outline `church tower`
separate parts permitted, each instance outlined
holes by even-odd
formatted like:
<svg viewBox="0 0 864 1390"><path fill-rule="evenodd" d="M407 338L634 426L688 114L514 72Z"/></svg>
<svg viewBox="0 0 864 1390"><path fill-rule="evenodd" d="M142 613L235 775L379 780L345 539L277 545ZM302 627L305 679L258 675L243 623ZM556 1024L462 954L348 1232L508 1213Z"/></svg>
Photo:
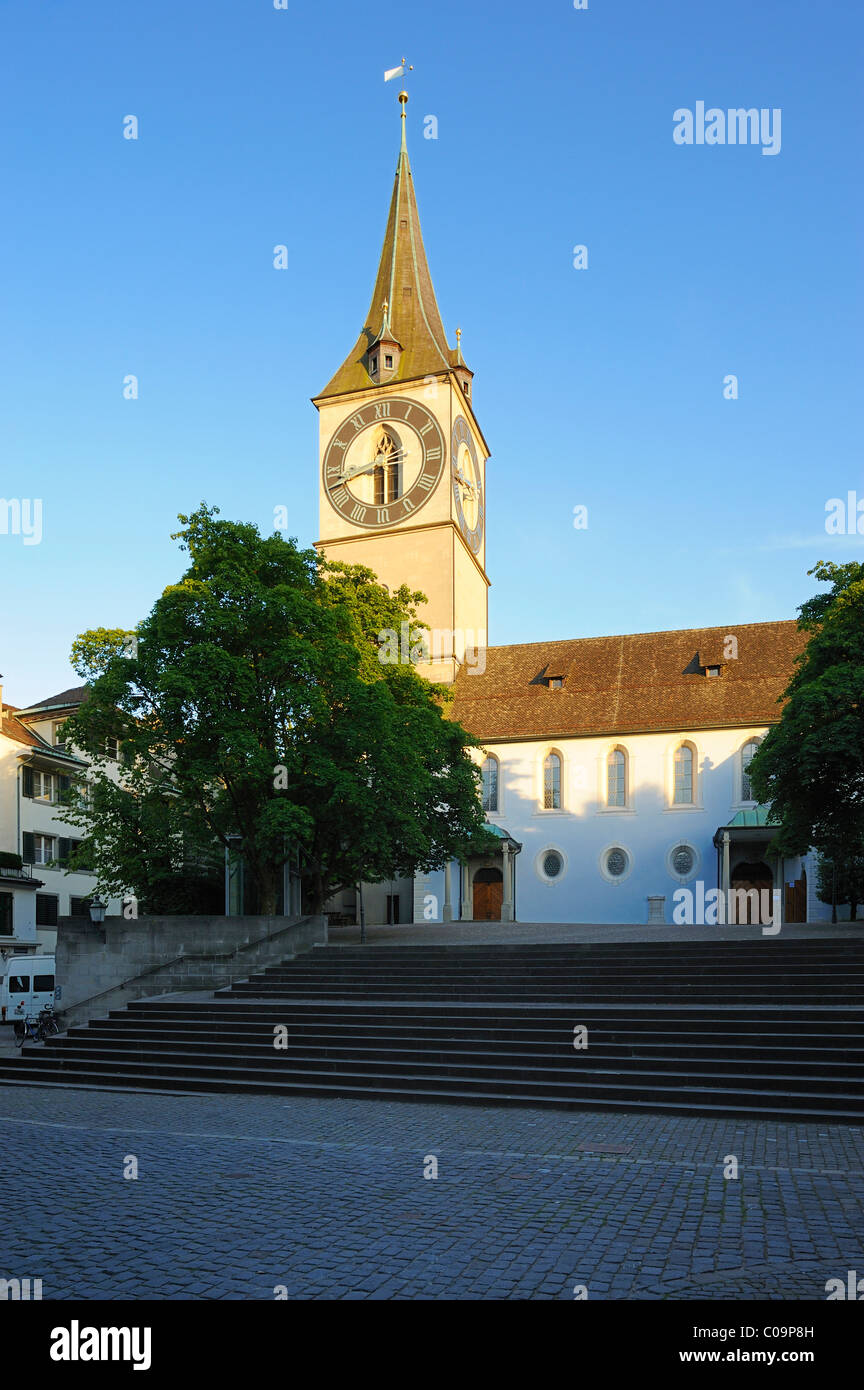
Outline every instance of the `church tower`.
<svg viewBox="0 0 864 1390"><path fill-rule="evenodd" d="M457 347L448 346L425 254L405 136L407 93L401 91L401 144L382 252L367 318L353 349L314 403L319 412L320 464L320 538L316 545L331 560L368 566L389 589L405 584L424 593L428 601L419 615L430 628L430 662L418 668L430 679L451 682L470 648L487 645L488 582L485 571L486 463L490 454L472 408L472 373L463 362L457 328Z"/></svg>

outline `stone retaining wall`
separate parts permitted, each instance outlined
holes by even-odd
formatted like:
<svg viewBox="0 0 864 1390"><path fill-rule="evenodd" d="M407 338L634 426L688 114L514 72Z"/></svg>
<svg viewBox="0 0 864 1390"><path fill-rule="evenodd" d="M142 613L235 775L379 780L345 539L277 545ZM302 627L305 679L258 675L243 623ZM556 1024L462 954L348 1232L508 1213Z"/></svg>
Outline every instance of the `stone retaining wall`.
<svg viewBox="0 0 864 1390"><path fill-rule="evenodd" d="M56 1007L63 1027L106 1016L110 1010L137 999L176 991L213 990L249 977L253 972L327 942L327 925L325 917L212 916L169 916L132 919L107 917L101 926L81 918L60 918L57 936L57 982L62 991Z"/></svg>

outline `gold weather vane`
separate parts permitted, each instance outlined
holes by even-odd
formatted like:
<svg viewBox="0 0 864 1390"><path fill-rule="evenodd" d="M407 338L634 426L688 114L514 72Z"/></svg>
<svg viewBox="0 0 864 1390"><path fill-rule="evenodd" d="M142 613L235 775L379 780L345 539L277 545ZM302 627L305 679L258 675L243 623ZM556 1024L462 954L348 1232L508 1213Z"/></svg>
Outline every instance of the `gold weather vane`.
<svg viewBox="0 0 864 1390"><path fill-rule="evenodd" d="M402 136L401 149L402 153L407 153L406 136L406 104L409 98L407 93L404 89L399 92L398 98L401 109L401 116ZM385 70L384 79L386 83L396 77L403 76L406 71L413 71L413 65L408 65L405 57L403 57L400 66Z"/></svg>
<svg viewBox="0 0 864 1390"><path fill-rule="evenodd" d="M400 66L385 70L384 77L385 82L392 80L396 77L401 76L405 73L407 60L403 56ZM408 65L406 70L413 71L413 65Z"/></svg>

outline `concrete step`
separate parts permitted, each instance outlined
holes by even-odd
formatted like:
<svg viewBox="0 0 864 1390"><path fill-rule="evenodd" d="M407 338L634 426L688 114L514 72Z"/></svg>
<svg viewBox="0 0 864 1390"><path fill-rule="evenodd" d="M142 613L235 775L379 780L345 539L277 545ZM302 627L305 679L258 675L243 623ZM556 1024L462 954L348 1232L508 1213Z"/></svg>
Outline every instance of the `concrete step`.
<svg viewBox="0 0 864 1390"><path fill-rule="evenodd" d="M170 997L138 1002L42 1046L25 1046L22 1057L0 1059L0 1082L185 1092L232 1091L278 1095L315 1094L711 1114L734 1114L861 1123L864 1118L864 946L768 941L728 944L658 944L556 947L317 948L306 956L268 969L205 1000ZM573 1029L588 1028L589 1048L573 1048ZM286 1027L288 1048L274 1048L273 1029Z"/></svg>
<svg viewBox="0 0 864 1390"><path fill-rule="evenodd" d="M304 1066L318 1060L373 1069L380 1063L397 1066L490 1068L540 1077L548 1071L578 1073L580 1078L595 1069L633 1073L667 1071L692 1077L725 1076L778 1078L820 1079L829 1087L838 1078L864 1084L864 1049L857 1056L835 1055L827 1072L825 1054L804 1058L788 1048L785 1056L740 1053L733 1056L718 1049L712 1055L671 1049L665 1054L653 1049L613 1048L594 1043L588 1050L523 1046L492 1049L476 1045L434 1043L428 1046L376 1047L369 1043L288 1042L287 1047L276 1049L271 1038L257 1042L124 1039L88 1043L78 1038L61 1038L46 1044L49 1050L60 1050L65 1066L75 1059L117 1064L129 1060L195 1062L219 1058L257 1066Z"/></svg>
<svg viewBox="0 0 864 1390"><path fill-rule="evenodd" d="M164 1068L130 1064L100 1071L91 1064L65 1068L53 1059L38 1069L27 1065L32 1058L21 1058L18 1066L0 1063L0 1081L9 1084L32 1084L34 1076L44 1083L70 1085L87 1084L119 1089L256 1092L278 1094L330 1094L431 1101L440 1100L501 1104L550 1105L562 1108L665 1111L675 1113L751 1114L762 1118L803 1119L859 1124L864 1116L860 1094L791 1087L778 1093L755 1086L724 1089L682 1084L650 1084L647 1089L609 1074L563 1089L557 1082L493 1083L479 1079L411 1075L408 1087L403 1076L390 1072L371 1075L321 1070L291 1077L243 1075L240 1069L223 1066L204 1068Z"/></svg>

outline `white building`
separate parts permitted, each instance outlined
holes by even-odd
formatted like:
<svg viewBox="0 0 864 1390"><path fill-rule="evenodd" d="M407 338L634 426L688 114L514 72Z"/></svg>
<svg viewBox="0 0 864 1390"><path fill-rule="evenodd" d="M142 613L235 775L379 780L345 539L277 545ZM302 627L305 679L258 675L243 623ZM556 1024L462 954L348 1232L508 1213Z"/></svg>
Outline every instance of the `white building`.
<svg viewBox="0 0 864 1390"><path fill-rule="evenodd" d="M501 854L426 876L415 884L414 920L492 919L559 922L668 922L689 888L697 917L706 894L717 889L780 890L785 921L808 919L830 918L830 908L816 900L815 865L802 858L782 859L768 850L775 831L752 795L746 767L779 713L778 703L804 640L794 621L489 648L484 669L463 667L456 678L453 716L482 741L483 799L488 821L502 837Z"/></svg>
<svg viewBox="0 0 864 1390"><path fill-rule="evenodd" d="M87 914L90 897L96 889L93 874L65 872L72 851L82 838L81 831L68 822L64 797L86 778L88 763L63 744L63 723L85 696L85 687L70 689L24 710L4 702L0 685L0 953L37 949L50 953L55 949L58 917ZM108 912L119 913L123 907L116 901L108 904Z"/></svg>
<svg viewBox="0 0 864 1390"><path fill-rule="evenodd" d="M502 843L499 853L411 881L366 886L365 903L368 922L485 919L627 923L673 919L676 892L742 888L781 892L788 920L831 916L815 896L815 866L769 855L772 830L749 792L747 762L774 721L803 639L794 622L487 647L486 490L489 450L476 415L472 372L445 334L425 253L405 136L405 93L401 93L402 137L382 250L364 327L349 354L314 403L319 412L320 548L332 559L368 565L389 588L404 583L428 595L422 617L450 657L420 670L455 685L453 716L483 744L484 808ZM329 905L342 920L353 920L358 904L348 892Z"/></svg>

